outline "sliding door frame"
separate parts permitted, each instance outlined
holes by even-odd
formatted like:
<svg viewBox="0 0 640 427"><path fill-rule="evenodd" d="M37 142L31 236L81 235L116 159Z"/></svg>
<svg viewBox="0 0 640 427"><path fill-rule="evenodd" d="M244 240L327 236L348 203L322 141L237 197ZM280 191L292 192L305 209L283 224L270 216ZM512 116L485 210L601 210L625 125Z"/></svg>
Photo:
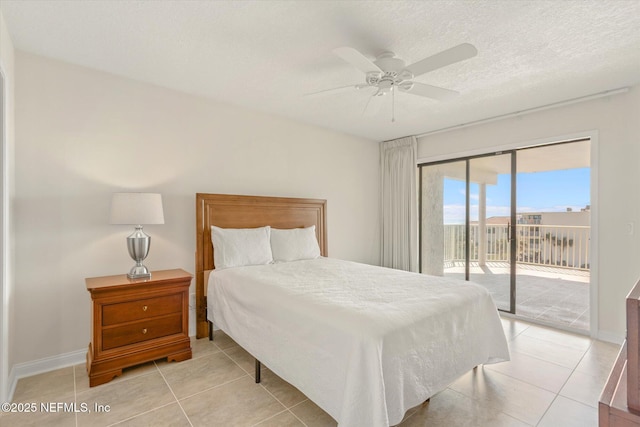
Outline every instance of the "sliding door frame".
<svg viewBox="0 0 640 427"><path fill-rule="evenodd" d="M458 157L447 160L442 160L431 162L425 162L417 164L419 172L418 199L419 214L418 218L420 227L418 238L419 256L419 272L422 273L422 232L421 228L422 222L422 178L423 180L422 168L435 165L465 161L465 282L470 280L470 174L470 162L475 159L505 155L511 155L510 164L510 219L508 229L509 240L510 249L509 254L510 276L510 291L509 310L499 309L498 310L515 315L516 303L516 250L517 246L516 225L516 176L517 164L516 149L511 150L499 151L463 157Z"/></svg>

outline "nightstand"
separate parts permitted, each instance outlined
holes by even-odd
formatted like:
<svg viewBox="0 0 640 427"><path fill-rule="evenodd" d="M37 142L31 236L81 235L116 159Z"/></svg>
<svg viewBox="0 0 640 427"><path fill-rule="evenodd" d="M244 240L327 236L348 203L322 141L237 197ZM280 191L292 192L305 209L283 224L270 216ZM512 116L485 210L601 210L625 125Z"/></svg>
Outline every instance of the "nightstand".
<svg viewBox="0 0 640 427"><path fill-rule="evenodd" d="M91 293L93 326L92 336L87 355L87 369L91 387L105 383L122 374L123 368L163 358L177 362L191 358L192 354L188 332L188 315L189 287L192 279L192 275L181 269L153 271L150 279L142 280L132 280L127 278L126 274L85 279L87 290Z"/></svg>

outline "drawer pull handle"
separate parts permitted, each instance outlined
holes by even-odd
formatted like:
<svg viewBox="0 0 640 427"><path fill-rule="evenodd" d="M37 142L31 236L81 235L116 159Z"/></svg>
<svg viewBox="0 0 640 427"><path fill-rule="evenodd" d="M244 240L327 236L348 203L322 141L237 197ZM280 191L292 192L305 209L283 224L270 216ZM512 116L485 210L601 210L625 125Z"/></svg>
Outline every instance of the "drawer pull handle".
<svg viewBox="0 0 640 427"><path fill-rule="evenodd" d="M147 307L148 309L147 305L144 305L142 309L144 310L142 311L147 311Z"/></svg>
<svg viewBox="0 0 640 427"><path fill-rule="evenodd" d="M146 334L147 333L147 329L145 327L142 331L143 334Z"/></svg>

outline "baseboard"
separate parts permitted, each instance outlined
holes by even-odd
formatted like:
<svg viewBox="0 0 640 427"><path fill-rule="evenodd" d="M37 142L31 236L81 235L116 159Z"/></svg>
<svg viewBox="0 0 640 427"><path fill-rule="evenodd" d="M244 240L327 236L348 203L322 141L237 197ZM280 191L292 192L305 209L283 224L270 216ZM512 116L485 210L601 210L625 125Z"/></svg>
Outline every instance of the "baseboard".
<svg viewBox="0 0 640 427"><path fill-rule="evenodd" d="M599 340L621 345L626 337L624 333L619 332L605 331L599 330L597 335L597 339Z"/></svg>
<svg viewBox="0 0 640 427"><path fill-rule="evenodd" d="M8 382L9 383L8 402L12 401L16 386L19 379L58 369L86 362L86 349L75 351L28 362L18 364L14 365L10 371Z"/></svg>

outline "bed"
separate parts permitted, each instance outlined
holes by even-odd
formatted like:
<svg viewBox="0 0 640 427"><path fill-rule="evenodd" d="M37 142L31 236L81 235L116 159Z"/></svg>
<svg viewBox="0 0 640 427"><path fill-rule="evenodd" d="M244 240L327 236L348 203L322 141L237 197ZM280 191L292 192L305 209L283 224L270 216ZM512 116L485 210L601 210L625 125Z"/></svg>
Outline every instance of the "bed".
<svg viewBox="0 0 640 427"><path fill-rule="evenodd" d="M339 422L339 426L388 426L400 423L406 410L422 402L477 365L509 360L508 347L494 303L486 290L474 284L327 258L326 221L326 202L322 200L199 194L197 198L197 311L198 337L208 336L207 318L276 374L296 387ZM265 226L287 229L315 226L316 236L322 257L284 263L236 267L210 272L214 269L211 225L226 228L253 228Z"/></svg>

